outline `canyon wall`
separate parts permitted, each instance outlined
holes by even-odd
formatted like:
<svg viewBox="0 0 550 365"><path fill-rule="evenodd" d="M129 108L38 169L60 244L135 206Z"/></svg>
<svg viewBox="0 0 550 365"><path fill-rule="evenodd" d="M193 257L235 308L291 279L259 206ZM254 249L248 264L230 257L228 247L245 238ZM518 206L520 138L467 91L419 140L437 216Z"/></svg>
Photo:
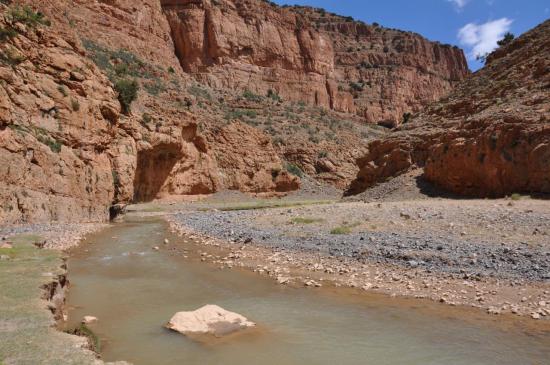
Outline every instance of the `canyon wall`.
<svg viewBox="0 0 550 365"><path fill-rule="evenodd" d="M378 183L405 172L414 165L424 167L424 178L450 192L462 195L482 197L498 197L514 193L550 193L550 21L546 21L507 45L498 49L488 57L486 66L459 85L449 96L435 103L387 138L371 143L367 154L358 160L360 170L357 177L348 190L348 194L356 194Z"/></svg>
<svg viewBox="0 0 550 365"><path fill-rule="evenodd" d="M417 34L361 23L317 9L302 7L281 7L259 0L161 0L170 25L177 55L184 70L202 82L217 88L248 90L264 96L271 90L286 100L297 101L358 115L368 122L394 126L401 122L404 114L418 112L425 104L436 100L450 91L453 85L469 73L462 49L429 41Z"/></svg>
<svg viewBox="0 0 550 365"><path fill-rule="evenodd" d="M462 50L428 41L416 34L367 25L315 9L295 7L279 7L261 0L79 0L7 1L0 2L0 179L0 222L5 223L58 220L62 221L107 220L109 205L181 195L209 194L228 188L256 194L277 194L299 189L300 179L286 170L301 170L314 177L343 188L359 170L352 161L365 152L365 142L387 132L366 126L365 121L392 126L400 123L404 113L413 112L442 95L468 73ZM129 104L123 100L135 85L136 98Z"/></svg>
<svg viewBox="0 0 550 365"><path fill-rule="evenodd" d="M226 140L199 131L199 124L205 122L185 108L182 101L186 94L181 85L188 81L175 56L167 22L158 1L143 1L143 7L136 7L134 1L63 1L49 0L40 4L40 13L21 6L0 4L1 15L0 28L9 30L9 36L3 37L0 46L0 200L0 222L7 223L48 221L99 221L108 219L109 206L119 202L146 201L166 195L206 194L228 188L257 193L285 192L299 187L299 179L285 172L275 175L271 171L284 171L282 162L275 152L270 139L248 126L227 125L225 131L245 137ZM139 91L129 113L122 113L114 84L121 78L133 79L139 84ZM262 155L251 163L231 165L226 162L260 150ZM223 143L227 153L221 160L217 143Z"/></svg>

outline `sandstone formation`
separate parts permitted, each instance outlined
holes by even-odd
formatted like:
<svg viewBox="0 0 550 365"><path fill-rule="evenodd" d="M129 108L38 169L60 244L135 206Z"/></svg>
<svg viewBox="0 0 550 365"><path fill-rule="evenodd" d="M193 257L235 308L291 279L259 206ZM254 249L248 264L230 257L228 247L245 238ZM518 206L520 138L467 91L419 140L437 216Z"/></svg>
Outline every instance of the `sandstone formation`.
<svg viewBox="0 0 550 365"><path fill-rule="evenodd" d="M15 33L1 41L0 83L0 175L4 183L0 186L1 222L104 220L109 218L108 207L114 203L151 200L164 194L205 194L228 188L254 192L290 191L299 187L298 179L285 172L272 177L272 171L284 169L269 140L256 130L251 134L245 146L239 138L232 138L234 156L225 155L220 168L211 145L219 135L207 141L198 129L198 118L180 106L178 79L186 80L184 76L164 71L160 67L179 67L172 50L169 34L151 28L158 25L168 28L158 2L150 2L150 7L138 10L129 1L110 5L100 2L75 2L69 11L67 3L59 1L46 1L40 7L51 24L31 24L29 19L14 21L10 15L14 8L23 11L23 7L2 5L1 29L14 29ZM110 78L114 69L121 64L134 72L142 87L129 115L123 115ZM264 157L237 166L227 165L228 159L238 160L239 156L261 150ZM143 46L149 45L145 60L124 48L112 48L123 44ZM119 28L114 20L121 16L133 26ZM235 133L249 134L246 126L236 127L226 126L228 130L236 129ZM102 39L103 43L91 42L100 34L110 34L114 38ZM240 167L247 169L242 173L225 170ZM152 15L154 24L139 20ZM71 24L83 22L77 33ZM167 98L157 98L159 93L168 94ZM99 12L106 15L100 19L94 16ZM114 27L121 33L115 34L110 27Z"/></svg>
<svg viewBox="0 0 550 365"><path fill-rule="evenodd" d="M188 312L178 312L172 317L166 325L166 328L176 331L185 335L207 334L218 337L232 333L241 330L255 326L255 324L247 319L243 316L233 312L228 311L216 305L206 305L196 310Z"/></svg>
<svg viewBox="0 0 550 365"><path fill-rule="evenodd" d="M550 95L548 87L550 80L550 21L546 21L506 46L497 50L489 56L485 67L466 80L450 95L414 117L412 121L385 139L371 143L367 154L358 160L360 172L347 192L351 194L360 192L373 185L404 172L414 165L423 166L426 179L451 192L469 196L496 197L514 193L550 193Z"/></svg>
<svg viewBox="0 0 550 365"><path fill-rule="evenodd" d="M17 35L1 42L0 49L2 61L0 65L0 178L1 222L44 220L71 220L76 217L92 220L102 220L108 217L105 207L110 205L114 191L108 150L113 141L113 130L118 122L120 108L109 82L96 67L91 67L76 39L68 34L53 34L40 25L36 26L22 22L7 22L6 6L1 5L4 20L0 20L0 27L7 30L10 25L17 29Z"/></svg>
<svg viewBox="0 0 550 365"><path fill-rule="evenodd" d="M44 0L39 3L28 0L1 2L0 79L0 174L0 221L7 223L38 221L100 221L116 216L116 209L108 207L176 195L207 194L229 188L256 194L279 194L298 189L301 172L343 188L357 175L356 159L365 153L365 142L386 133L364 122L398 123L403 113L413 111L450 90L453 84L468 73L461 50L427 41L419 35L366 25L314 9L294 7L283 8L258 0L139 0L86 1ZM119 80L138 85L137 98L128 106L120 103Z"/></svg>
<svg viewBox="0 0 550 365"><path fill-rule="evenodd" d="M395 125L401 122L404 113L416 112L428 102L434 101L451 90L452 86L467 75L468 69L462 50L451 46L430 42L417 34L384 28L378 25L369 25L317 9L302 7L279 7L272 3L259 0L161 0L170 25L177 55L184 70L202 82L216 88L248 90L264 96L271 90L286 100L292 100L359 115L368 122Z"/></svg>

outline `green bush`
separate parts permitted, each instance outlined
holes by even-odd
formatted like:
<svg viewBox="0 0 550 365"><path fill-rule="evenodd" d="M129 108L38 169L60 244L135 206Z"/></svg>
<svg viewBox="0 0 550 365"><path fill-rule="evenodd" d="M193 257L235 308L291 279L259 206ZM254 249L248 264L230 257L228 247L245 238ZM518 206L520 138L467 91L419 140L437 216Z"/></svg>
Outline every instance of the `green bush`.
<svg viewBox="0 0 550 365"><path fill-rule="evenodd" d="M57 90L65 97L69 96L68 95L67 89L64 86L60 85L57 88Z"/></svg>
<svg viewBox="0 0 550 365"><path fill-rule="evenodd" d="M246 100L256 102L260 102L262 101L262 97L261 96L254 93L247 89L247 90L244 91L243 96Z"/></svg>
<svg viewBox="0 0 550 365"><path fill-rule="evenodd" d="M153 117L149 114L147 113L143 113L142 117L141 124L145 126L153 121Z"/></svg>
<svg viewBox="0 0 550 365"><path fill-rule="evenodd" d="M347 234L351 233L353 228L358 226L361 224L357 223L351 223L353 224L344 225L337 227L333 228L330 232L332 234L339 235L343 234Z"/></svg>
<svg viewBox="0 0 550 365"><path fill-rule="evenodd" d="M14 29L10 27L6 28L0 27L0 41L4 41L10 38L16 37L17 33Z"/></svg>
<svg viewBox="0 0 550 365"><path fill-rule="evenodd" d="M151 81L143 84L144 89L151 95L156 96L160 94L162 92L166 91L166 89L164 85L159 78L155 80Z"/></svg>
<svg viewBox="0 0 550 365"><path fill-rule="evenodd" d="M503 47L501 46L505 46L510 43L515 39L515 37L512 33L508 32L507 32L502 39L497 42L498 46Z"/></svg>
<svg viewBox="0 0 550 365"><path fill-rule="evenodd" d="M71 106L73 111L76 112L80 110L80 105L79 101L75 99L71 99Z"/></svg>
<svg viewBox="0 0 550 365"><path fill-rule="evenodd" d="M118 98L121 104L123 113L129 114L131 110L131 103L137 98L139 87L138 83L135 79L129 80L131 79L120 79L115 84L115 89L118 93Z"/></svg>
<svg viewBox="0 0 550 365"><path fill-rule="evenodd" d="M291 223L298 224L310 224L315 223L322 222L325 220L318 218L314 218L300 217L296 217L291 219Z"/></svg>
<svg viewBox="0 0 550 365"><path fill-rule="evenodd" d="M302 178L304 175L303 171L296 165L291 163L287 163L286 165L286 169L289 173L299 177Z"/></svg>
<svg viewBox="0 0 550 365"><path fill-rule="evenodd" d="M30 27L36 27L40 25L46 25L48 26L52 23L40 12L36 12L28 6L15 6L10 8L8 12L8 19L15 23L22 23Z"/></svg>
<svg viewBox="0 0 550 365"><path fill-rule="evenodd" d="M350 88L354 91L360 92L364 90L364 88L362 84L360 83L350 82Z"/></svg>
<svg viewBox="0 0 550 365"><path fill-rule="evenodd" d="M172 74L176 73L175 72L175 69L171 66L168 68L168 72Z"/></svg>
<svg viewBox="0 0 550 365"><path fill-rule="evenodd" d="M282 98L278 95L279 94L271 89L269 89L267 93L267 97L277 102L281 102L282 100Z"/></svg>
<svg viewBox="0 0 550 365"><path fill-rule="evenodd" d="M61 142L60 142L50 137L41 134L37 136L37 139L42 143L48 146L52 152L57 153L61 151L62 146Z"/></svg>
<svg viewBox="0 0 550 365"><path fill-rule="evenodd" d="M192 95L196 97L199 97L203 98L207 100L211 100L212 98L208 90L202 88L196 85L192 85L194 86L189 87L188 92Z"/></svg>
<svg viewBox="0 0 550 365"><path fill-rule="evenodd" d="M330 233L331 234L339 235L343 234L347 234L351 233L351 228L346 226L340 226L342 227L337 227L331 230Z"/></svg>
<svg viewBox="0 0 550 365"><path fill-rule="evenodd" d="M16 50L12 48L11 48L4 51L0 51L0 63L2 63L13 67L25 61L27 59L22 55L18 54Z"/></svg>

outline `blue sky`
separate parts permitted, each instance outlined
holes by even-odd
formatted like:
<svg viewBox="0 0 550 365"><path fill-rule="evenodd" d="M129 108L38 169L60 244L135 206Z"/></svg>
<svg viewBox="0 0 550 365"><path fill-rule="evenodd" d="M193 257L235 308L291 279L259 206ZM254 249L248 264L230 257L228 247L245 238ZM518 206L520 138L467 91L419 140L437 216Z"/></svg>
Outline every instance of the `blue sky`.
<svg viewBox="0 0 550 365"><path fill-rule="evenodd" d="M476 70L483 65L475 60L476 54L488 52L494 48L504 32L509 31L517 36L542 22L550 17L550 0L274 0L277 4L304 5L324 8L332 12L362 20L370 24L376 22L387 27L417 32L429 39L460 46L464 49L471 69Z"/></svg>

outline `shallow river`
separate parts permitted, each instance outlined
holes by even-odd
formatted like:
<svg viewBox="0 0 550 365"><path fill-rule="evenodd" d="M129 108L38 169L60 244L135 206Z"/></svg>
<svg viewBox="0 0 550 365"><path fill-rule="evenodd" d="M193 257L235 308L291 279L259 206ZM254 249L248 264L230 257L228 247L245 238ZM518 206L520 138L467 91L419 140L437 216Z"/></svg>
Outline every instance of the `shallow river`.
<svg viewBox="0 0 550 365"><path fill-rule="evenodd" d="M392 299L381 296L360 294L350 290L292 288L279 285L259 275L239 270L221 270L192 257L197 246L168 232L166 223L155 218L117 224L93 236L72 252L68 262L71 285L68 298L69 324L74 326L85 314L99 317L99 322L90 326L102 340L102 358L107 361L126 360L136 365L201 364L281 364L371 364L375 365L392 364L496 364L550 364L550 333L530 332L517 323L511 323L469 310L449 307L424 301ZM175 312L195 309L205 304L216 304L247 317L260 325L257 329L223 340L197 342L162 327ZM189 249L190 258L171 254L170 248ZM165 236L171 240L169 245L161 244ZM160 251L151 250L153 246L161 246Z"/></svg>

